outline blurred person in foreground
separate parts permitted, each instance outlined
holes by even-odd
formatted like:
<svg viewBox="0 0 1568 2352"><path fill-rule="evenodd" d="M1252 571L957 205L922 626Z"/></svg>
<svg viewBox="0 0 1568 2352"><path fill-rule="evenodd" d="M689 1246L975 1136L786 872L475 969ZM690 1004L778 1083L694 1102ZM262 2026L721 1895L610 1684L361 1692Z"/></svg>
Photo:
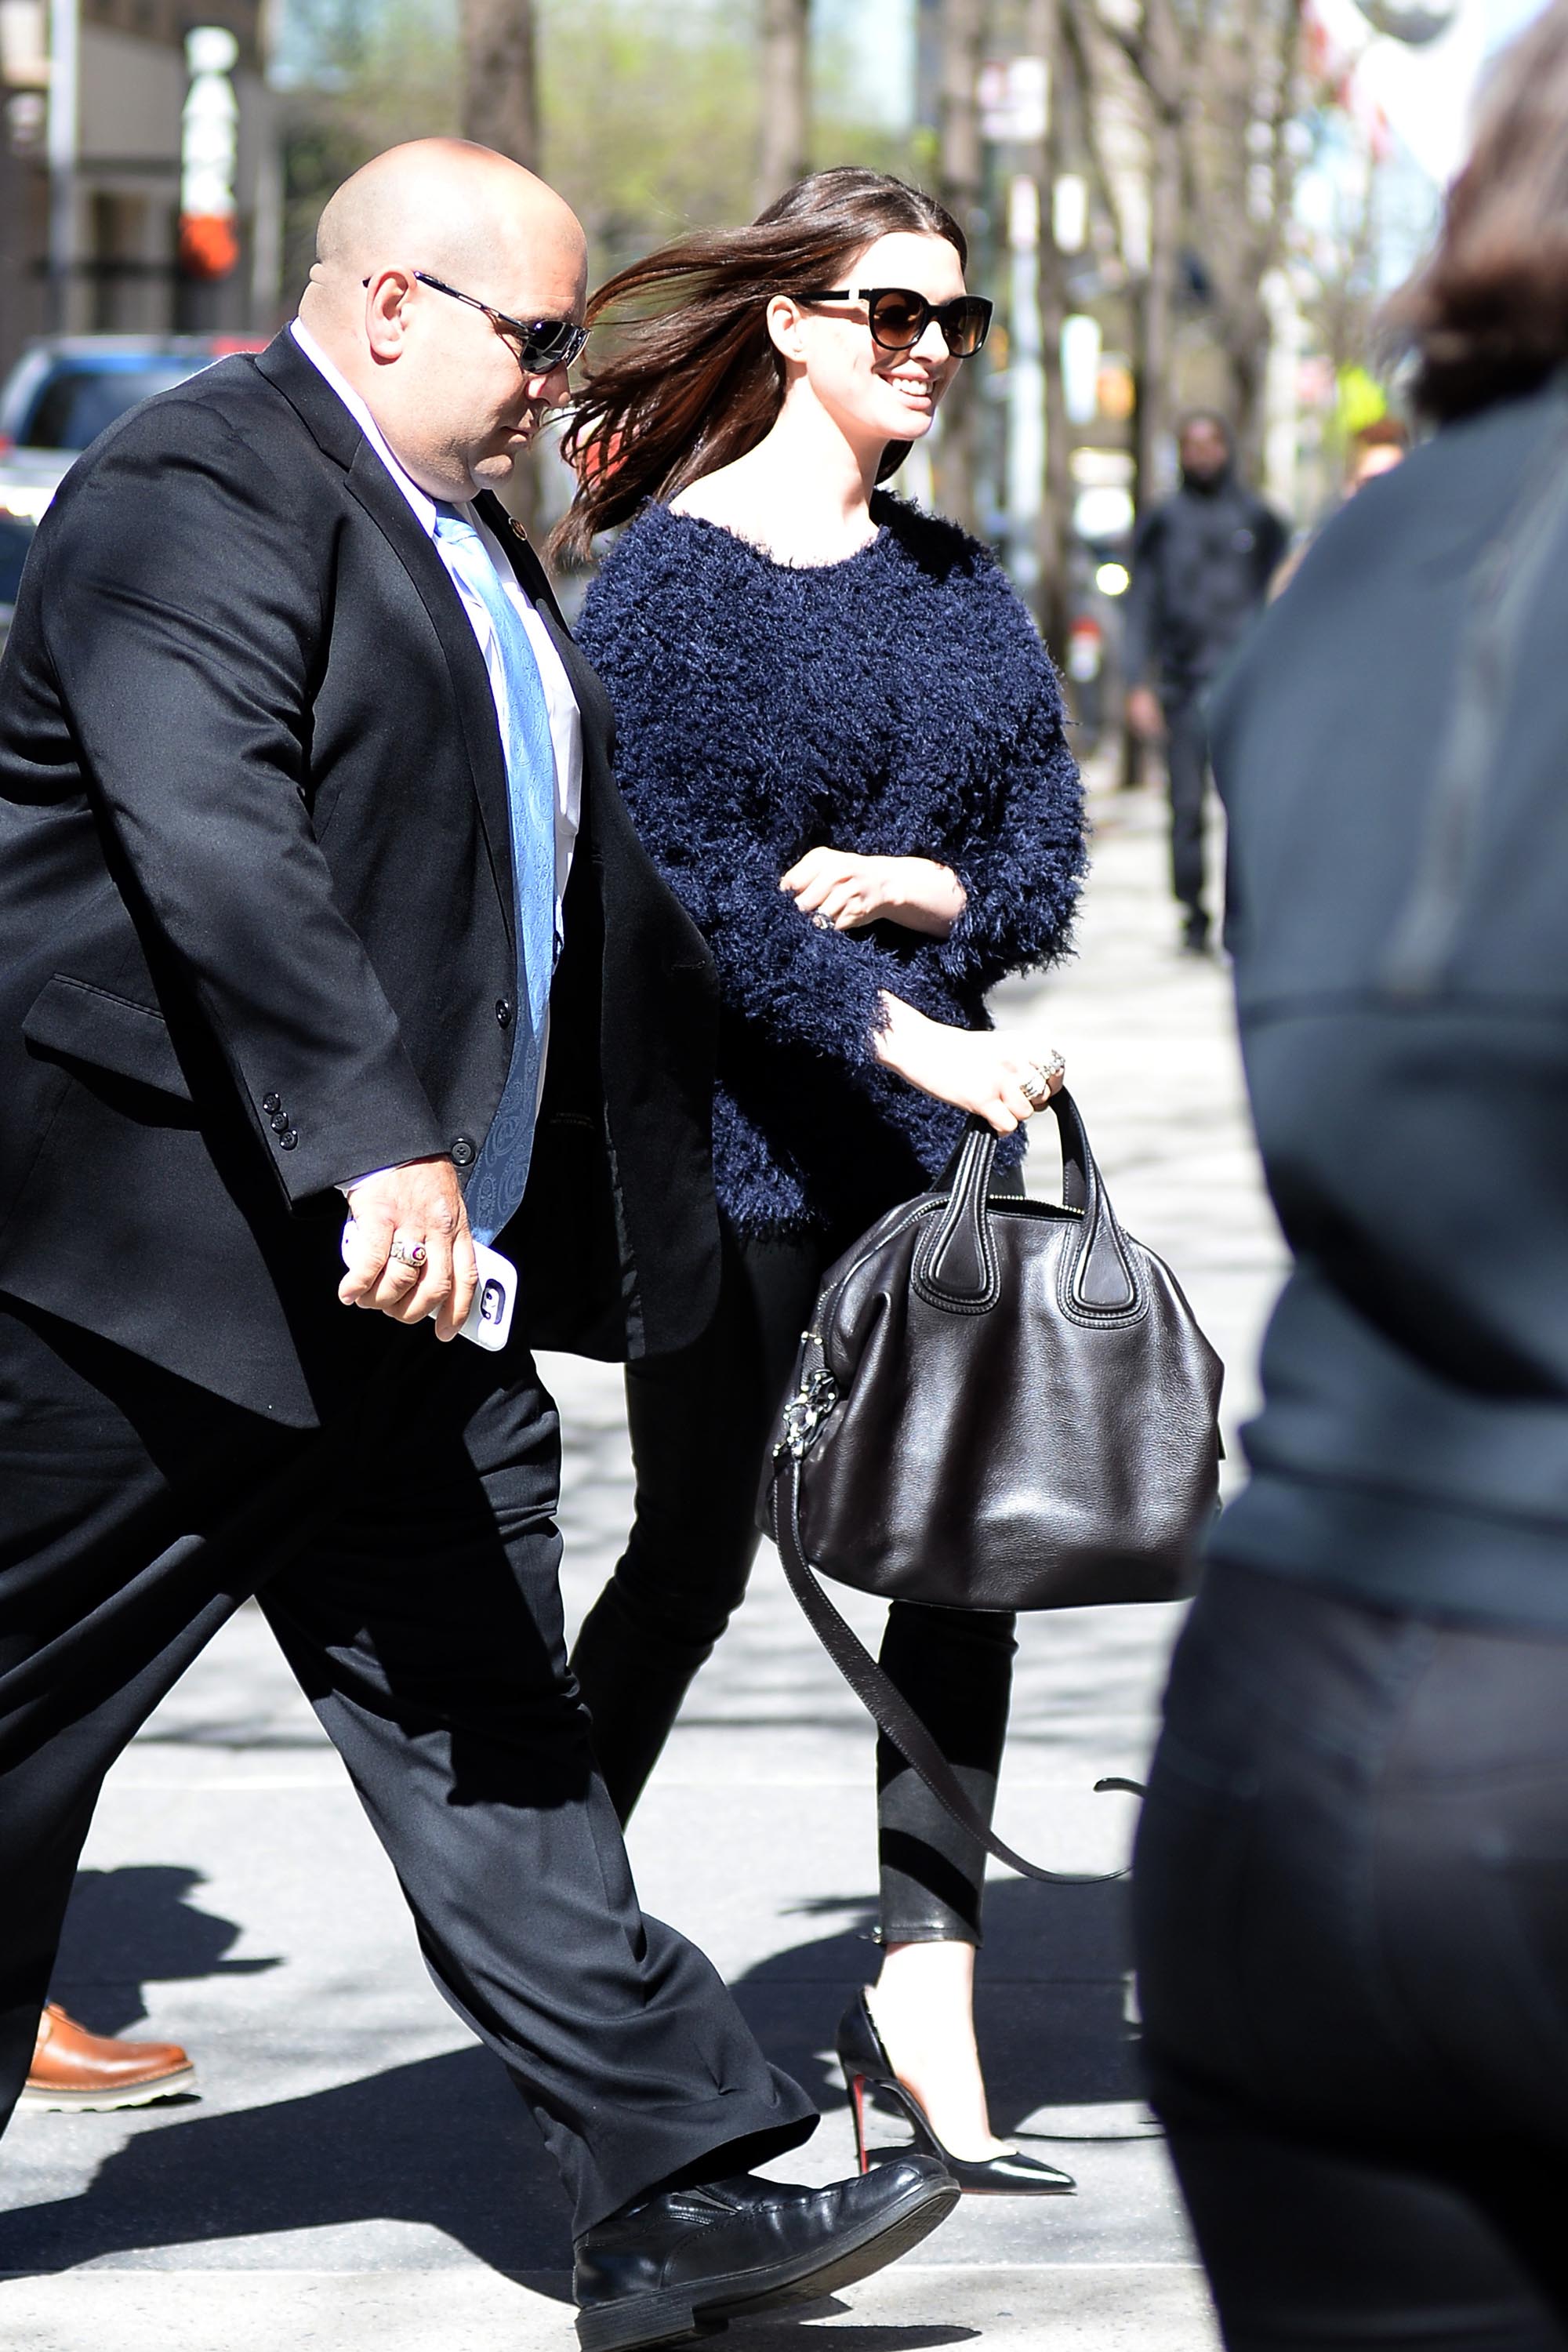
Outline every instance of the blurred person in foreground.
<svg viewBox="0 0 1568 2352"><path fill-rule="evenodd" d="M37 534L0 682L0 2119L24 2087L73 1870L104 1773L167 1688L253 1590L395 1865L438 1989L505 2063L558 2165L573 2207L584 2352L623 2351L865 2275L935 2226L958 2193L930 2158L814 2191L753 2175L814 2128L811 2103L765 2060L718 1976L693 1946L641 1911L565 1660L558 1580L559 1426L530 1342L613 1355L680 1347L710 1313L719 1265L708 1134L711 974L702 940L640 851L612 782L605 700L495 495L566 384L586 299L584 232L543 183L481 147L431 140L368 163L328 204L300 318L258 357L237 357L131 412L75 466ZM475 1237L519 1266L519 1326L499 1353L458 1339L475 1287Z"/></svg>
<svg viewBox="0 0 1568 2352"><path fill-rule="evenodd" d="M618 769L638 835L708 940L719 971L721 1018L713 1111L723 1256L718 1314L697 1347L626 1372L637 1506L625 1556L584 1623L573 1657L608 1790L626 1820L655 1765L689 1687L742 1599L759 1540L754 1509L771 1426L826 1270L870 1224L938 1180L976 1116L998 1132L1000 1181L1019 1188L1026 1123L1052 1091L1049 1048L992 1029L985 992L1006 974L1049 964L1065 951L1083 860L1081 797L1051 661L1002 568L972 539L878 487L931 430L946 390L984 343L991 306L966 290L964 234L942 205L894 178L848 166L805 177L749 226L699 233L619 273L589 307L621 333L578 400L575 447L618 454L585 475L563 535L581 552L600 530L626 524L585 603L580 628L616 710ZM1064 2194L1070 2177L992 2133L972 2012L986 1858L884 1738L877 1748L880 1973L844 2019L838 2047L858 2123L864 2084L874 2079L964 2186L984 2193ZM1011 1612L892 1603L879 1660L988 1818L997 1791L1016 1646Z"/></svg>
<svg viewBox="0 0 1568 2352"><path fill-rule="evenodd" d="M1262 1411L1246 1433L1252 1483L1225 1515L1175 1662L1134 1865L1137 1940L1151 2078L1230 2346L1560 2352L1568 2340L1568 4L1557 0L1498 68L1435 256L1396 307L1419 358L1416 403L1442 429L1331 522L1218 697L1215 759L1230 825L1235 967L1249 1087L1271 1192L1296 1260L1264 1345Z"/></svg>
<svg viewBox="0 0 1568 2352"><path fill-rule="evenodd" d="M1184 911L1181 944L1184 952L1202 956L1208 949L1212 919L1205 898L1205 822L1209 774L1205 705L1209 685L1264 606L1271 579L1289 545L1288 527L1237 478L1229 424L1213 412L1196 412L1184 420L1179 435L1181 485L1173 495L1139 518L1124 613L1123 660L1128 725L1144 740L1163 743L1171 811L1171 859L1173 895Z"/></svg>

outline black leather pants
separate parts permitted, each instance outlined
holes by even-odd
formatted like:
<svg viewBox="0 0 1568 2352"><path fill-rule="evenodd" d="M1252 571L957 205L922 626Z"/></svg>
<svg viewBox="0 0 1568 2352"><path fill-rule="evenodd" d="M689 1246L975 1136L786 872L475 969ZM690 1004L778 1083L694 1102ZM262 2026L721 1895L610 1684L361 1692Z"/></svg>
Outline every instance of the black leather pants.
<svg viewBox="0 0 1568 2352"><path fill-rule="evenodd" d="M572 1662L591 1715L599 1768L623 1822L631 1814L691 1683L742 1597L759 1539L752 1517L769 1430L825 1267L837 1252L821 1242L740 1244L729 1236L720 1311L703 1339L677 1357L627 1368L628 1418L637 1481L636 1516L625 1556L584 1624ZM884 1670L929 1726L978 1809L989 1818L999 1772L1016 1647L1012 1615L892 1604L879 1655ZM954 1939L979 1943L984 1851L944 1812L886 1741L879 1740L877 1763L881 1938L886 1941Z"/></svg>

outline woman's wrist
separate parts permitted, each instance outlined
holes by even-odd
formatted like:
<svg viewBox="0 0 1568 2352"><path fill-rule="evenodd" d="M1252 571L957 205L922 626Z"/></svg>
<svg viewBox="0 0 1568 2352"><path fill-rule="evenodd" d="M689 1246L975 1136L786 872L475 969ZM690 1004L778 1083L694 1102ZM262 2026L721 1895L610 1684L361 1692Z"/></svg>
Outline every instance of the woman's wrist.
<svg viewBox="0 0 1568 2352"><path fill-rule="evenodd" d="M881 1024L872 1032L872 1048L876 1059L912 1084L921 1084L909 1066L911 1058L919 1066L922 1034L937 1025L902 999L884 990L880 993Z"/></svg>
<svg viewBox="0 0 1568 2352"><path fill-rule="evenodd" d="M906 927L942 940L948 937L967 906L967 895L956 874L949 867L919 856L889 859L899 897L893 918Z"/></svg>
<svg viewBox="0 0 1568 2352"><path fill-rule="evenodd" d="M798 908L818 929L858 929L885 919L928 936L946 939L968 903L963 887L952 870L924 857L842 853L826 845L809 851L781 877L780 888L794 894Z"/></svg>
<svg viewBox="0 0 1568 2352"><path fill-rule="evenodd" d="M1018 1039L933 1021L889 992L881 992L882 1025L872 1034L875 1057L910 1084L944 1102L985 1118L998 1133L1007 1134L1028 1119L1060 1085L1064 1065L1053 1049L1042 1053Z"/></svg>

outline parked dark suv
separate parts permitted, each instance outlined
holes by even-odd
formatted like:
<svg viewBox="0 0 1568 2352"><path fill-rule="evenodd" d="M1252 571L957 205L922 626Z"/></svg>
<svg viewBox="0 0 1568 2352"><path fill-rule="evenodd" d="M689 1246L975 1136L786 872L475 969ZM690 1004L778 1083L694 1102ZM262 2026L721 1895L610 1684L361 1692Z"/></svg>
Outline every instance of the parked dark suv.
<svg viewBox="0 0 1568 2352"><path fill-rule="evenodd" d="M31 517L19 515L6 509L3 503L3 490L0 490L0 649L5 646L25 559L36 527Z"/></svg>
<svg viewBox="0 0 1568 2352"><path fill-rule="evenodd" d="M235 336L95 336L46 338L28 346L0 393L0 455L13 450L63 455L68 463L130 407L154 394L170 388L231 352L263 349L265 338Z"/></svg>

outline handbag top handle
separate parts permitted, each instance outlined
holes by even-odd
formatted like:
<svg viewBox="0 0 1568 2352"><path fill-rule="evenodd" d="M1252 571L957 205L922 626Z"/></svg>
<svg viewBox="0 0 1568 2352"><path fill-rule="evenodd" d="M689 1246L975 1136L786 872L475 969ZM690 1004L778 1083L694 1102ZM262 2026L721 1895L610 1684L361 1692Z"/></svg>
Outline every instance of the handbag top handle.
<svg viewBox="0 0 1568 2352"><path fill-rule="evenodd" d="M931 1304L957 1313L984 1313L997 1303L1001 1272L992 1242L990 1186L997 1138L988 1122L973 1118L950 1172L950 1193L946 1207L918 1251L911 1275L916 1288ZM1125 1314L1138 1304L1138 1293L1111 1208L1076 1103L1065 1087L1048 1098L1061 1135L1064 1205L1082 1215L1082 1235L1069 1260L1067 1294L1073 1307L1087 1314Z"/></svg>

